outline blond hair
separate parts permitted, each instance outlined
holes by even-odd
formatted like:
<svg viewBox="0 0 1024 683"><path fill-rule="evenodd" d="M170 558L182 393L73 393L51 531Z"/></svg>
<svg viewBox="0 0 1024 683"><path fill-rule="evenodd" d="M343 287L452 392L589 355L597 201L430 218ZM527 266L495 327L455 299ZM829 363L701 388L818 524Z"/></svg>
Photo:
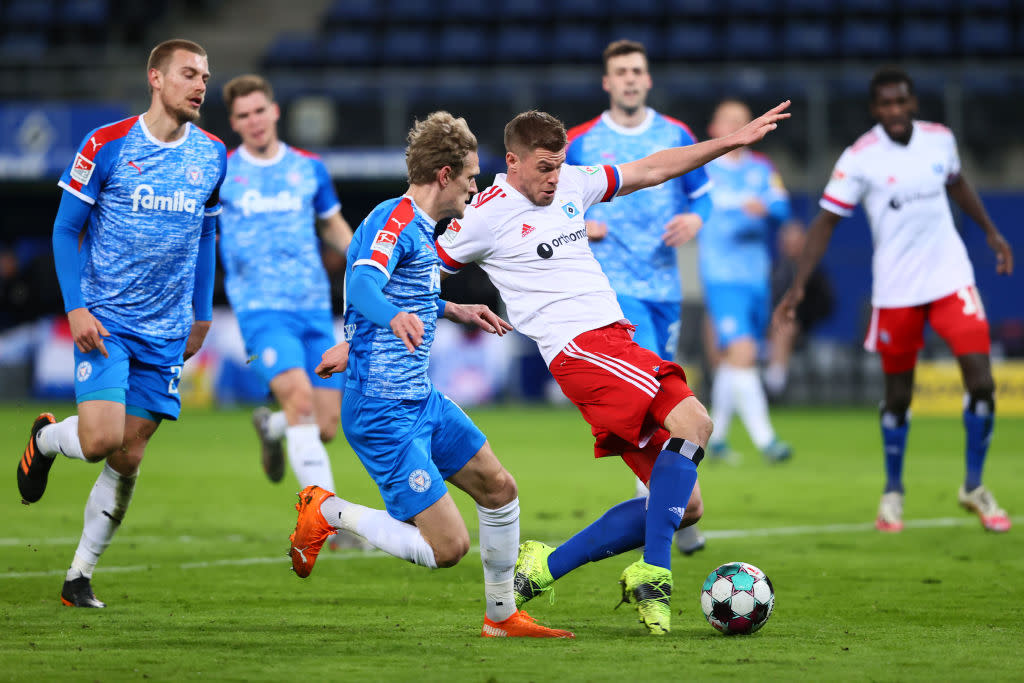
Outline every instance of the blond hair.
<svg viewBox="0 0 1024 683"><path fill-rule="evenodd" d="M208 56L205 49L193 41L182 39L172 39L163 42L154 47L151 51L147 65L147 72L152 69L156 69L162 72L166 72L167 65L171 57L176 50L184 50L198 55L202 57Z"/></svg>
<svg viewBox="0 0 1024 683"><path fill-rule="evenodd" d="M421 121L417 120L407 136L406 160L409 182L413 185L421 185L433 182L438 171L446 166L451 167L453 176L461 175L467 154L477 151L477 140L464 118L457 118L446 111L435 111Z"/></svg>

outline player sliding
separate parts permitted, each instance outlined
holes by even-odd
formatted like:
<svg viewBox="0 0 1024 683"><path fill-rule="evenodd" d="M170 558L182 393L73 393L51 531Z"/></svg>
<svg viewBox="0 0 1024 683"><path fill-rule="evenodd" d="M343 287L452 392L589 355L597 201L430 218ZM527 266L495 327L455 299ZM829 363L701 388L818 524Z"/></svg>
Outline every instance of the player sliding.
<svg viewBox="0 0 1024 683"><path fill-rule="evenodd" d="M386 553L429 568L452 567L470 550L467 528L445 484L445 479L468 493L477 503L486 602L483 637L575 637L568 631L546 628L518 609L513 592L513 576L519 542L519 505L515 480L499 462L485 437L458 406L432 386L426 371L438 315L501 335L512 327L483 305L465 306L440 300L440 263L432 241L437 220L462 216L469 198L476 192L475 176L479 173L477 141L464 120L436 111L411 129L406 155L410 187L405 195L379 204L358 228L349 249L346 278L346 335L351 343L347 382L342 405L344 434L380 490L387 511L372 509L341 499L323 488L308 485L300 494L299 516L290 551L294 569L301 578L309 575L326 538L340 530L355 533ZM344 342L328 350L316 372L325 377L345 369L349 345Z"/></svg>
<svg viewBox="0 0 1024 683"><path fill-rule="evenodd" d="M507 174L498 174L494 185L478 194L462 220L454 221L436 243L445 271L453 273L472 261L479 262L499 290L517 329L535 340L553 375L593 429L596 457L618 455L649 488L649 498L635 498L619 504L555 550L534 540L523 544L516 567L516 601L518 606L551 586L556 579L583 564L644 546L644 558L626 567L621 576L623 600L636 599L641 621L652 634L664 634L670 630L671 548L673 534L682 525L694 524L703 512L696 471L713 428L708 413L687 385L682 368L635 343L615 294L587 244L584 212L596 203L666 182L733 149L759 141L788 115L786 101L730 135L694 145L670 148L619 166L566 166L566 131L561 122L544 112L531 111L518 115L505 128Z"/></svg>
<svg viewBox="0 0 1024 683"><path fill-rule="evenodd" d="M807 279L825 252L835 226L862 201L869 220L874 243L872 304L874 309L864 348L879 352L885 377L885 396L880 415L887 479L875 525L883 532L900 532L903 527L903 462L910 421L910 407L917 354L923 346L923 330L926 319L957 356L965 388L963 419L966 435L966 475L958 494L960 504L978 515L985 530L1008 532L1011 520L982 482L982 472L994 424L994 383L991 371L989 329L967 253L953 221L947 194L985 231L988 243L996 255L997 273L1011 275L1014 261L1009 244L994 225L974 190L962 175L954 134L941 124L914 120L918 105L910 77L900 69L886 68L877 71L870 84L870 111L878 123L843 152L820 201L821 210L809 227L807 242L793 283L775 310L776 319L793 318Z"/></svg>
<svg viewBox="0 0 1024 683"><path fill-rule="evenodd" d="M56 454L91 462L107 460L86 502L82 535L60 596L66 606L104 608L90 586L94 568L122 522L130 502L146 446L163 419L176 420L181 410L177 386L183 361L199 351L211 321L215 260L216 215L220 210L218 189L224 176L226 149L220 140L195 126L210 74L205 50L191 41L171 40L154 47L147 66L151 103L145 114L98 128L87 136L59 183L64 190L52 233L56 268L75 345L75 389L78 412L59 423L47 412L35 420L17 472L19 491L26 505L42 498Z"/></svg>

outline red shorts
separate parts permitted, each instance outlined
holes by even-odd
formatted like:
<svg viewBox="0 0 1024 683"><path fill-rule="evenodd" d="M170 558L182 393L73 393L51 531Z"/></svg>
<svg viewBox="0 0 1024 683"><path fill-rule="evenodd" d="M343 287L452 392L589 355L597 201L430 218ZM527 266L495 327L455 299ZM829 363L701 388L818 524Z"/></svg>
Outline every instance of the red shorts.
<svg viewBox="0 0 1024 683"><path fill-rule="evenodd" d="M654 463L670 433L663 428L666 416L674 407L695 393L687 386L684 370L678 365L663 359L632 341L633 326L619 322L577 335L554 359L549 367L564 394L577 406L591 427L595 440L595 458L619 454L644 483L648 482Z"/></svg>
<svg viewBox="0 0 1024 683"><path fill-rule="evenodd" d="M923 329L926 320L957 356L974 353L988 354L990 350L989 328L982 303L975 286L970 285L936 301L911 307L891 308L875 308L864 344L866 350L880 352L884 373L891 374L908 372L915 367L918 352L924 345Z"/></svg>

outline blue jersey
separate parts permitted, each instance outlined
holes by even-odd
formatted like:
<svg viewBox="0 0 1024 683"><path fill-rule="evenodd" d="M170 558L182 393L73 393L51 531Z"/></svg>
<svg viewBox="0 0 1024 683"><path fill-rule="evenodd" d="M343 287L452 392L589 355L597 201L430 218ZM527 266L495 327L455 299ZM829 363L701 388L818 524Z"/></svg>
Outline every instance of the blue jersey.
<svg viewBox="0 0 1024 683"><path fill-rule="evenodd" d="M92 206L79 253L83 303L94 315L130 331L157 338L172 339L188 336L193 320L192 301L199 242L204 216L216 215L220 210L218 190L225 174L226 148L218 138L188 123L182 136L171 143L158 140L149 132L141 115L96 129L87 135L70 166L64 172L58 185Z"/></svg>
<svg viewBox="0 0 1024 683"><path fill-rule="evenodd" d="M281 144L278 155L271 159L257 159L240 147L228 156L226 177L220 193L223 209L220 219L220 252L226 275L225 286L230 303L236 312L259 310L330 310L329 282L321 260L315 219L329 217L340 210L340 204L324 164L313 154Z"/></svg>
<svg viewBox="0 0 1024 683"><path fill-rule="evenodd" d="M676 215L690 211L690 202L709 191L710 183L704 168L698 168L682 176L590 208L585 215L587 219L606 223L609 231L605 239L591 243L591 248L616 293L650 301L680 301L682 296L675 249L664 244L662 238L666 224ZM635 128L626 128L615 123L608 112L570 130L566 163L574 165L606 165L630 162L667 148L694 144L695 139L688 127L681 122L648 109L645 122Z"/></svg>
<svg viewBox="0 0 1024 683"><path fill-rule="evenodd" d="M744 150L739 163L722 156L706 166L714 184L712 192L713 206L711 217L699 233L699 261L702 279L707 287L718 283L741 284L767 287L770 274L770 257L768 241L773 229L790 215L788 195L774 166L766 156ZM768 209L764 216L758 216L747 212L744 208L746 202L757 199Z"/></svg>
<svg viewBox="0 0 1024 683"><path fill-rule="evenodd" d="M367 396L394 399L422 399L430 393L432 386L427 374L429 353L435 334L438 298L440 293L440 260L435 250L433 237L435 222L428 217L406 196L380 203L357 228L348 251L346 283L354 268L376 268L389 278L382 291L385 298L403 311L416 314L424 325L423 341L412 354L389 328L379 327L359 313L353 306L347 304L345 314L345 333L350 345L347 385Z"/></svg>

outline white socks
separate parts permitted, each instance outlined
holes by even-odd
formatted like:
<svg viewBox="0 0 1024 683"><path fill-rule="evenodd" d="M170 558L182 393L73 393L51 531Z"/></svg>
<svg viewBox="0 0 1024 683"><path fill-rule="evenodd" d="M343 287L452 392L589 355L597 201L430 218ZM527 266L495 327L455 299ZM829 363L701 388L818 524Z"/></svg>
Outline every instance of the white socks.
<svg viewBox="0 0 1024 683"><path fill-rule="evenodd" d="M303 425L288 426L285 431L288 459L301 487L316 485L332 492L336 491L326 448L320 440L319 427L315 424L301 424Z"/></svg>
<svg viewBox="0 0 1024 683"><path fill-rule="evenodd" d="M519 502L517 498L498 509L488 509L477 505L479 524L479 536L481 559L483 567L486 604L486 616L494 622L504 621L517 611L513 592L514 570L518 554L519 538Z"/></svg>
<svg viewBox="0 0 1024 683"><path fill-rule="evenodd" d="M60 422L43 427L37 434L36 440L41 452L45 457L52 458L59 453L73 459L85 460L78 434L78 415L73 415Z"/></svg>
<svg viewBox="0 0 1024 683"><path fill-rule="evenodd" d="M776 437L769 418L767 400L757 371L755 367L739 368L722 363L717 370L712 389L712 410L711 417L716 429L712 441L719 443L724 442L727 436L730 422L734 411L739 414L755 446L763 451Z"/></svg>
<svg viewBox="0 0 1024 683"><path fill-rule="evenodd" d="M70 569L67 574L67 580L72 580L81 576L90 577L100 557L109 545L125 514L132 497L137 476L124 477L105 464L91 491L85 507L83 532Z"/></svg>
<svg viewBox="0 0 1024 683"><path fill-rule="evenodd" d="M328 523L340 530L352 532L362 537L375 547L391 555L431 569L437 568L433 550L415 526L396 520L385 511L366 507L333 496L326 499L321 505L321 512Z"/></svg>
<svg viewBox="0 0 1024 683"><path fill-rule="evenodd" d="M279 410L272 413L267 421L265 426L266 430L266 436L274 440L279 440L284 438L288 425L287 420L283 411Z"/></svg>

